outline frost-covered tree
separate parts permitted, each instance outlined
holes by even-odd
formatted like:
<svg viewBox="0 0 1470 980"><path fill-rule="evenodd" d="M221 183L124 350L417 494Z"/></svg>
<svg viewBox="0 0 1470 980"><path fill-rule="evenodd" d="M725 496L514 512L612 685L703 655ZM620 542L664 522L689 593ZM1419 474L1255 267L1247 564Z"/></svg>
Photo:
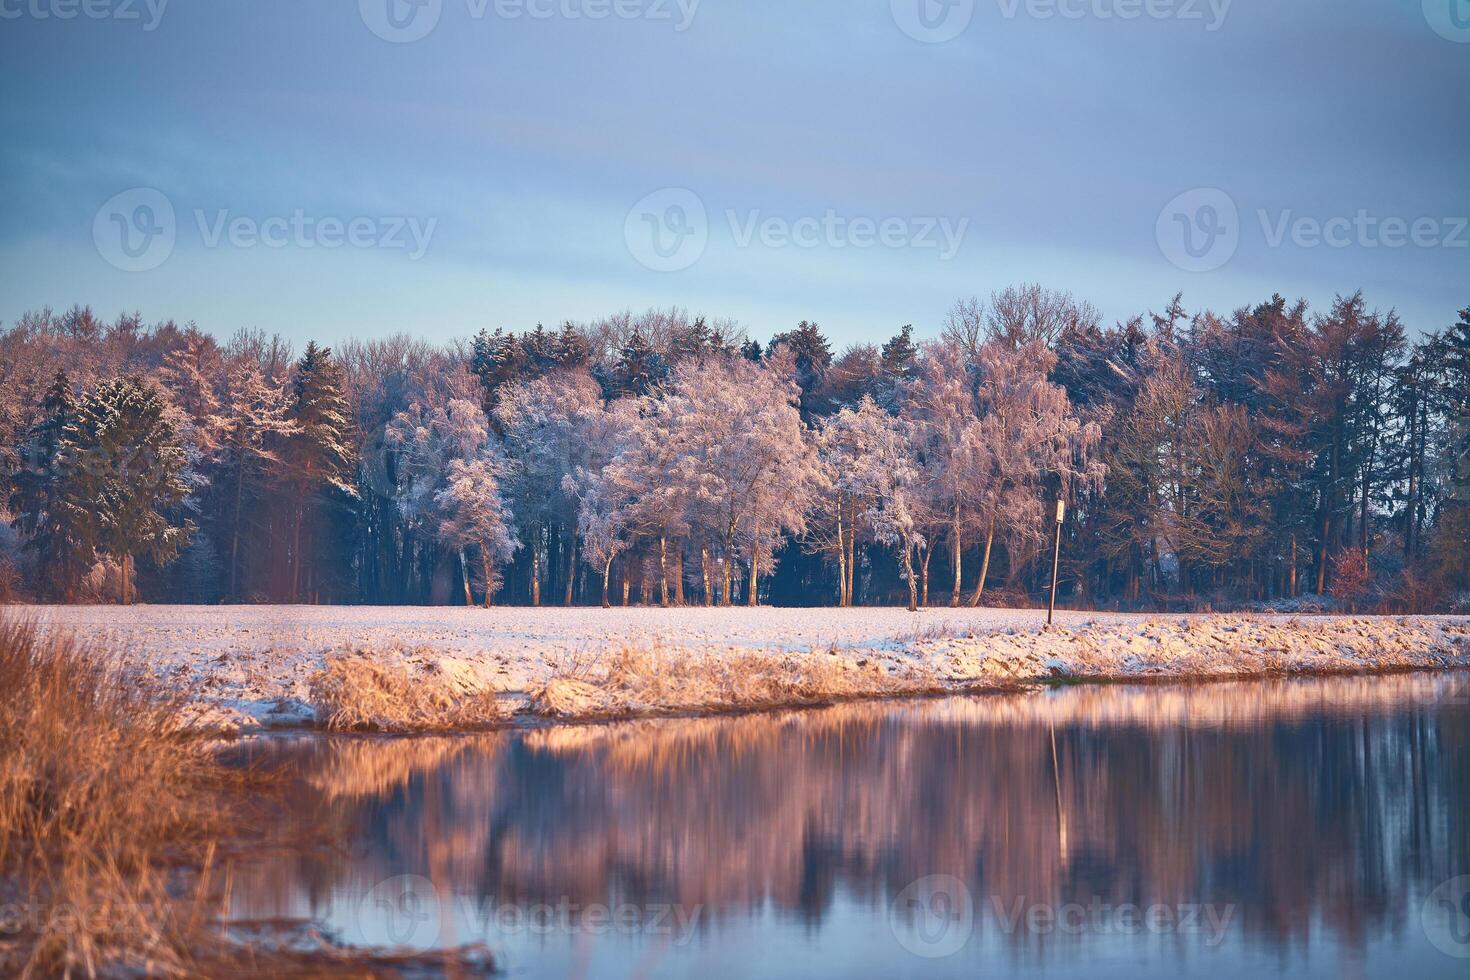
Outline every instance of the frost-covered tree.
<svg viewBox="0 0 1470 980"><path fill-rule="evenodd" d="M1098 424L1080 420L1062 387L1048 380L1057 357L1037 339L1017 345L1005 338L986 342L977 353L977 397L980 425L966 435L983 473L978 511L984 527L984 546L980 574L969 604L979 605L986 583L997 526L1004 524L1013 578L1017 571L1017 553L1022 544L1039 541L1043 528L1043 492L1068 494L1079 484L1093 485L1102 478L1102 466L1091 455L1101 435Z"/></svg>
<svg viewBox="0 0 1470 980"><path fill-rule="evenodd" d="M775 547L785 534L803 534L811 496L821 477L814 444L798 411L800 392L793 379L792 356L780 354L759 365L728 354L682 364L675 370L668 393L647 416L656 438L664 439L668 484L687 501L683 516L696 522L719 545L723 559L723 600L730 602L733 560L738 556L748 567L747 604L757 605L759 576L771 570ZM644 491L655 498L665 492L657 483Z"/></svg>
<svg viewBox="0 0 1470 980"><path fill-rule="evenodd" d="M646 395L667 379L669 368L666 358L651 345L639 327L635 326L627 342L621 349L609 378L609 390L615 397L638 396Z"/></svg>
<svg viewBox="0 0 1470 980"><path fill-rule="evenodd" d="M162 566L172 560L188 541L195 527L189 522L176 522L172 515L188 492L180 476L185 456L166 414L167 401L158 389L135 378L120 378L102 383L84 396L64 434L57 464L64 484L59 505L70 525L85 530L87 549L110 558L121 568L123 604L130 604L134 560L142 555Z"/></svg>
<svg viewBox="0 0 1470 980"><path fill-rule="evenodd" d="M628 534L632 512L630 502L623 498L616 483L608 478L606 470L595 471L579 468L577 472L564 477L564 485L578 497L578 531L583 543L582 558L600 572L602 581L602 607L610 607L610 585L612 564L629 546Z"/></svg>
<svg viewBox="0 0 1470 980"><path fill-rule="evenodd" d="M516 513L531 551L531 588L533 605L540 605L542 568L547 565L547 550L554 540L561 545L562 566L566 575L566 604L571 603L576 565L577 529L577 501L564 485L564 476L589 467L598 451L604 409L601 388L584 368L572 368L503 387L494 413L504 434L505 451L513 467L507 482Z"/></svg>
<svg viewBox="0 0 1470 980"><path fill-rule="evenodd" d="M977 527L995 469L990 454L993 448L982 433L975 384L979 366L972 364L964 345L952 336L922 346L914 379L905 390L905 415L911 419L915 449L922 465L925 509L933 522L927 530L931 539L942 533L948 537L953 574L950 605L959 606L963 587L963 552L965 544Z"/></svg>
<svg viewBox="0 0 1470 980"><path fill-rule="evenodd" d="M687 401L672 402L669 392L660 397L649 395L622 403L631 407L623 413L627 424L621 436L618 450L601 471L596 486L601 505L607 508L607 521L629 539L624 547L632 547L639 538L656 542L660 605L670 605L669 572L669 542L703 530L692 525L700 517L705 525L718 525L713 499L699 500L694 466L700 457L686 427L683 441L674 440L675 419L689 408ZM729 601L729 583L727 579L725 601ZM733 551L733 533L727 542ZM721 556L728 566L724 551Z"/></svg>
<svg viewBox="0 0 1470 980"><path fill-rule="evenodd" d="M269 480L282 463L282 450L295 434L295 425L288 417L286 392L263 375L258 359L245 356L229 375L223 401L208 423L215 435L218 471L224 478L220 485L223 521L228 528L227 596L238 599L241 580L241 548L247 513L267 495Z"/></svg>
<svg viewBox="0 0 1470 980"><path fill-rule="evenodd" d="M83 576L92 565L94 552L84 513L64 506L68 485L60 462L67 434L77 421L77 406L66 373L58 370L42 401L42 414L30 431L19 453L21 464L11 479L10 508L15 512L15 525L25 537L25 550L35 556L39 588L45 595L68 599Z"/></svg>
<svg viewBox="0 0 1470 980"><path fill-rule="evenodd" d="M215 430L211 420L219 415L220 400L216 391L224 372L222 355L216 342L209 336L194 330L187 334L182 345L167 354L158 372L161 385L168 392L171 402L180 411L180 421L175 423L187 441L191 439L201 454L207 454L215 448ZM186 426L192 432L184 432Z"/></svg>
<svg viewBox="0 0 1470 980"><path fill-rule="evenodd" d="M466 563L466 552L471 546L479 549L483 580L483 605L488 608L499 582L499 571L511 558L519 544L512 532L512 515L500 491L500 476L504 464L488 448L471 459L453 459L449 462L444 486L435 496L436 510L442 515L437 529L440 539L459 553L463 576L466 605L474 603Z"/></svg>
<svg viewBox="0 0 1470 980"><path fill-rule="evenodd" d="M478 403L462 398L451 398L430 403L417 400L396 415L385 428L384 443L394 454L395 499L405 528L430 544L447 540L440 530L446 518L442 505L451 498L442 497L452 464L476 461L491 449L492 438L488 420ZM467 560L461 545L458 557L468 605L473 605L468 583ZM501 467L492 467L498 498ZM429 546L426 560L433 561L433 548Z"/></svg>
<svg viewBox="0 0 1470 980"><path fill-rule="evenodd" d="M926 546L920 519L922 485L921 472L914 456L908 424L882 410L871 398L864 397L856 409L842 409L823 426L823 442L830 477L839 497L853 500L858 509L856 518L867 526L876 541L898 552L904 580L908 587L910 611L918 609L919 591L914 559L917 552Z"/></svg>

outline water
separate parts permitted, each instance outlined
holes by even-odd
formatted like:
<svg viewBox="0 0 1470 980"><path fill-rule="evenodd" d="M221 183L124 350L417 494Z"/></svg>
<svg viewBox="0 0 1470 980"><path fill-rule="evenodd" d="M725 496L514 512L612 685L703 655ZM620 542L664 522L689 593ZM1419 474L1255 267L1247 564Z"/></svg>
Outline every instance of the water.
<svg viewBox="0 0 1470 980"><path fill-rule="evenodd" d="M349 844L268 858L236 871L231 909L237 918L313 917L345 942L429 948L484 941L510 977L1073 977L1284 976L1433 978L1470 976L1470 919L1470 864L1470 676L1416 675L1179 686L1069 687L1026 695L847 706L813 712L561 728L446 739L297 738L256 746L301 774L290 795L292 817Z"/></svg>

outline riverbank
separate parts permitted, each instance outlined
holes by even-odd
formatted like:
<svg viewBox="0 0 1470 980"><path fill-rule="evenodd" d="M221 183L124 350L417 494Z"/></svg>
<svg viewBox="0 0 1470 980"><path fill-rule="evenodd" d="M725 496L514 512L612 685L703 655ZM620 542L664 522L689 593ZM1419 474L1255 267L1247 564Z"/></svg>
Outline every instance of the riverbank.
<svg viewBox="0 0 1470 980"><path fill-rule="evenodd" d="M1302 674L1337 674L1470 667L1470 617L1415 617L1147 615L1063 612L1048 630L1043 611L930 609L914 615L899 609L476 609L408 607L73 606L11 608L11 614L144 658L159 677L189 695L193 727L232 732L319 726L389 730L485 727L521 720L575 720L718 712L910 694L955 693L1061 680L1221 678ZM411 692L411 705L397 705L395 692Z"/></svg>

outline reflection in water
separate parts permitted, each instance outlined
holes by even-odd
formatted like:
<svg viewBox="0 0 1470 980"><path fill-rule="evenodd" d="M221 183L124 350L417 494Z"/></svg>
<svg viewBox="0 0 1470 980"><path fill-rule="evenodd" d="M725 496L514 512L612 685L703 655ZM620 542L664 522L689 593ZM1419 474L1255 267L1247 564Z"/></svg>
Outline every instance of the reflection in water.
<svg viewBox="0 0 1470 980"><path fill-rule="evenodd" d="M281 757L302 773L292 813L351 842L342 852L275 857L237 872L233 908L238 917L313 916L349 940L423 945L486 941L515 976L858 975L1122 975L1237 974L1463 976L1470 961L1442 953L1444 924L1420 919L1429 891L1470 869L1470 677L1425 674L1153 687L1073 687L1026 695L845 706L812 712L545 729L471 738L266 740L257 750Z"/></svg>

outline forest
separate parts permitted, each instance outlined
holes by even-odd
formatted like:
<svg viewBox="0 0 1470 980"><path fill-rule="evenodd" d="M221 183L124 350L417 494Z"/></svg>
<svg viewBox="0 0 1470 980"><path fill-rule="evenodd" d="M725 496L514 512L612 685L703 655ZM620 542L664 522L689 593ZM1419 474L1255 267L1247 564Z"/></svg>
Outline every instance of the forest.
<svg viewBox="0 0 1470 980"><path fill-rule="evenodd" d="M1168 305L1107 327L1095 307L1065 292L1029 284L958 302L928 340L904 325L886 343L838 346L815 322L803 321L761 343L735 322L671 309L516 331L500 328L437 346L406 334L324 347L248 328L222 340L191 323L99 318L88 308L28 313L0 331L0 600L104 602L619 605L1026 605L1044 599L1050 583L1056 501L1063 500L1059 602L1085 608L1429 611L1470 603L1470 307L1452 322L1413 329L1353 292L1318 310L1277 296L1227 314Z"/></svg>

